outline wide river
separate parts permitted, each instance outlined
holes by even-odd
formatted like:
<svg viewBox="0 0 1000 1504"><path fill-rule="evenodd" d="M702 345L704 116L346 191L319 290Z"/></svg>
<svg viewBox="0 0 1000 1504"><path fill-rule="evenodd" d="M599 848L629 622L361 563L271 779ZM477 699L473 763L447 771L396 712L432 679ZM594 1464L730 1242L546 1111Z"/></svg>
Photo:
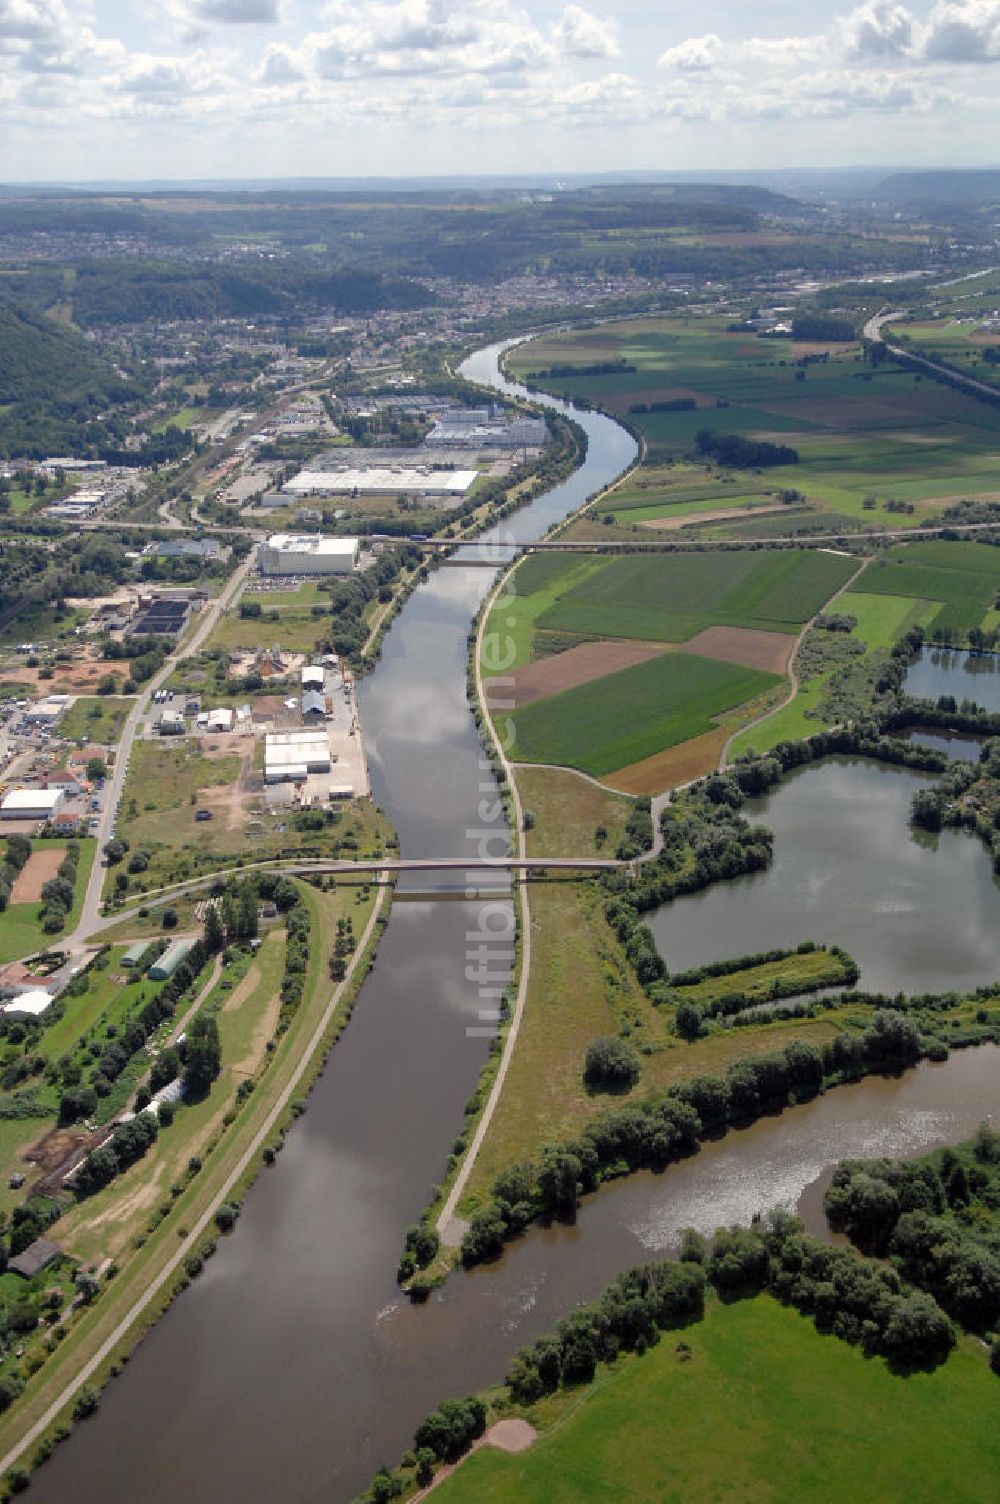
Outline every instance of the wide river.
<svg viewBox="0 0 1000 1504"><path fill-rule="evenodd" d="M393 1275L405 1228L418 1215L439 1175L488 1045L478 1029L479 1001L465 976L466 952L478 929L478 903L411 899L396 904L360 1002L274 1169L260 1176L235 1233L141 1344L99 1409L35 1476L31 1495L51 1504L172 1504L179 1498L223 1504L344 1504L409 1444L414 1426L438 1399L496 1381L514 1351L632 1262L671 1249L682 1226L713 1227L778 1203L816 1215L822 1177L839 1157L872 1152L909 1153L967 1135L994 1107L1000 1051L991 1047L918 1068L899 1081L868 1080L707 1146L696 1157L658 1177L643 1176L609 1187L586 1206L576 1226L529 1234L495 1267L457 1275L423 1308L400 1299ZM488 568L441 568L412 596L386 640L381 662L360 692L375 795L399 833L403 855L458 855L478 849L481 799L491 788L466 700L466 644L470 623L494 576ZM486 545L538 537L631 463L635 445L621 426L597 414L579 413L590 443L586 462L574 475L486 537ZM914 848L914 860L947 901L939 934L957 917L949 892L957 864L984 869L961 892L977 901L962 936L977 947L968 975L990 967L995 946L982 940L1000 914L985 855L958 836L935 852ZM860 939L831 882L828 899L807 928L864 954L865 980L880 977L877 919ZM865 807L899 850L900 790L912 788L906 776ZM462 370L470 378L499 388L498 345L473 355ZM814 853L815 867L837 869L844 843ZM692 900L686 912L714 933L709 915ZM762 806L768 819L779 812L787 787ZM863 905L880 913L877 887Z"/></svg>

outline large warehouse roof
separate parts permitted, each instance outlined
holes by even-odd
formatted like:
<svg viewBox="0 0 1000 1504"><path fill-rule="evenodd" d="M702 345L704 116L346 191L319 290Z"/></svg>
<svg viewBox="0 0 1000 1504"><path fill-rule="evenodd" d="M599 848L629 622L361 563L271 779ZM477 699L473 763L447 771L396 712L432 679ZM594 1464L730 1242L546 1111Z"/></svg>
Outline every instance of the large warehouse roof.
<svg viewBox="0 0 1000 1504"><path fill-rule="evenodd" d="M329 736L325 730L303 731L270 734L265 737L265 778L301 776L306 771L327 771L331 763Z"/></svg>
<svg viewBox="0 0 1000 1504"><path fill-rule="evenodd" d="M345 556L353 557L359 547L359 540L355 537L331 537L312 534L301 534L297 535L278 533L267 538L267 547L285 554L321 555L334 557Z"/></svg>
<svg viewBox="0 0 1000 1504"><path fill-rule="evenodd" d="M322 494L349 494L356 490L360 492L387 492L410 491L425 493L438 492L464 494L478 477L477 470L452 470L420 468L373 467L369 469L356 468L339 471L319 471L303 470L283 487L284 491L297 495Z"/></svg>
<svg viewBox="0 0 1000 1504"><path fill-rule="evenodd" d="M0 813L12 815L30 815L36 812L53 813L61 801L64 792L59 788L29 788L12 790L4 798L0 808Z"/></svg>

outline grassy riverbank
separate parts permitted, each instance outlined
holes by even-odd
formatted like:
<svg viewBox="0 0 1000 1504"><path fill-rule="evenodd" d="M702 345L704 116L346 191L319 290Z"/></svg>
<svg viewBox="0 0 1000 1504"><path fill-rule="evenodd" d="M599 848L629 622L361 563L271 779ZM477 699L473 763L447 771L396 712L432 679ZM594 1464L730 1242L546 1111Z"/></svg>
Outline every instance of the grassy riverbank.
<svg viewBox="0 0 1000 1504"><path fill-rule="evenodd" d="M645 1355L620 1358L587 1387L564 1390L526 1413L543 1434L526 1452L512 1456L487 1445L477 1450L435 1491L439 1504L582 1504L591 1500L633 1499L659 1504L852 1504L938 1503L979 1504L992 1496L1000 1465L1000 1440L994 1422L998 1388L982 1354L965 1345L935 1372L901 1376L830 1335L819 1334L810 1320L764 1295L732 1305L711 1302L703 1320L679 1333L687 1352L669 1332Z"/></svg>
<svg viewBox="0 0 1000 1504"><path fill-rule="evenodd" d="M141 1196L160 1155L174 1157L171 1135L184 1136L184 1116L191 1112L193 1128L210 1136L201 1146L196 1170L188 1169L164 1211L125 1251L116 1276L70 1327L17 1403L0 1418L0 1449L7 1467L21 1450L29 1460L40 1437L66 1425L76 1386L85 1381L98 1386L116 1371L135 1341L185 1286L194 1271L188 1261L201 1256L215 1231L213 1215L222 1200L238 1203L263 1164L262 1149L272 1158L287 1127L350 1012L381 931L374 911L383 895L377 887L343 884L329 892L301 889L311 922L309 961L302 1001L254 1074L254 1090L240 1095L236 1077L255 1036L262 1046L262 1013L274 1005L271 970L280 941L264 946L258 973L220 1032L229 1039L229 1067L209 1096L211 1122L194 1122L199 1108L183 1108L146 1159L119 1178L122 1192ZM328 957L336 939L338 919L350 914L359 946L345 982L335 987L329 978ZM96 1248L93 1229L87 1230L85 1207L76 1236L82 1247ZM374 920L371 935L361 944L368 920Z"/></svg>

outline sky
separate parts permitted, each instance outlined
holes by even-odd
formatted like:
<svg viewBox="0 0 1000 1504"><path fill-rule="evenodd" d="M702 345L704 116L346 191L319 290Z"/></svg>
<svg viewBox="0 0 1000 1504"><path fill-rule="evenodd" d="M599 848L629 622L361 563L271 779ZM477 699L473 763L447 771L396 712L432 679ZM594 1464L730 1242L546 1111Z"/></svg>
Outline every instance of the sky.
<svg viewBox="0 0 1000 1504"><path fill-rule="evenodd" d="M0 176L3 180L184 179L788 168L792 167L996 165L1000 160L1000 0L867 0L853 7L824 0L710 0L681 6L672 0L169 0L0 0Z"/></svg>

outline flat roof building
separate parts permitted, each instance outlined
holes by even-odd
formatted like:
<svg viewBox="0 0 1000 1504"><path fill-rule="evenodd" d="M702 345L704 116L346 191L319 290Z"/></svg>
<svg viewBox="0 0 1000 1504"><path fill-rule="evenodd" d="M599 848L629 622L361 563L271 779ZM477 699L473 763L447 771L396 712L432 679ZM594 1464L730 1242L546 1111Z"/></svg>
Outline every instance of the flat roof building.
<svg viewBox="0 0 1000 1504"><path fill-rule="evenodd" d="M355 537L328 537L310 534L303 535L277 533L258 545L257 558L259 571L265 575L319 575L351 573L356 568L360 547L359 539Z"/></svg>
<svg viewBox="0 0 1000 1504"><path fill-rule="evenodd" d="M2 1010L5 1015L13 1017L26 1017L36 1018L41 1016L47 1010L54 1000L52 994L41 989L35 989L22 993L3 1006Z"/></svg>
<svg viewBox="0 0 1000 1504"><path fill-rule="evenodd" d="M231 707L220 707L209 711L206 723L206 729L210 732L228 732L232 730L234 718L234 713Z"/></svg>
<svg viewBox="0 0 1000 1504"><path fill-rule="evenodd" d="M48 819L54 815L63 798L64 791L60 786L51 788L31 788L10 790L0 805L0 819Z"/></svg>
<svg viewBox="0 0 1000 1504"><path fill-rule="evenodd" d="M322 729L268 734L265 738L265 783L275 783L306 777L309 773L328 773L332 765L328 733Z"/></svg>
<svg viewBox="0 0 1000 1504"><path fill-rule="evenodd" d="M324 690L325 686L325 671L323 667L318 665L305 665L301 670L301 684L304 689Z"/></svg>
<svg viewBox="0 0 1000 1504"><path fill-rule="evenodd" d="M435 468L426 465L403 468L383 465L365 469L355 468L340 470L304 470L287 482L283 488L285 492L295 496L373 493L414 492L424 494L439 493L462 496L478 477L479 471Z"/></svg>
<svg viewBox="0 0 1000 1504"><path fill-rule="evenodd" d="M66 696L51 696L27 708L24 713L25 724L35 724L41 726L54 726L66 711L70 702Z"/></svg>

